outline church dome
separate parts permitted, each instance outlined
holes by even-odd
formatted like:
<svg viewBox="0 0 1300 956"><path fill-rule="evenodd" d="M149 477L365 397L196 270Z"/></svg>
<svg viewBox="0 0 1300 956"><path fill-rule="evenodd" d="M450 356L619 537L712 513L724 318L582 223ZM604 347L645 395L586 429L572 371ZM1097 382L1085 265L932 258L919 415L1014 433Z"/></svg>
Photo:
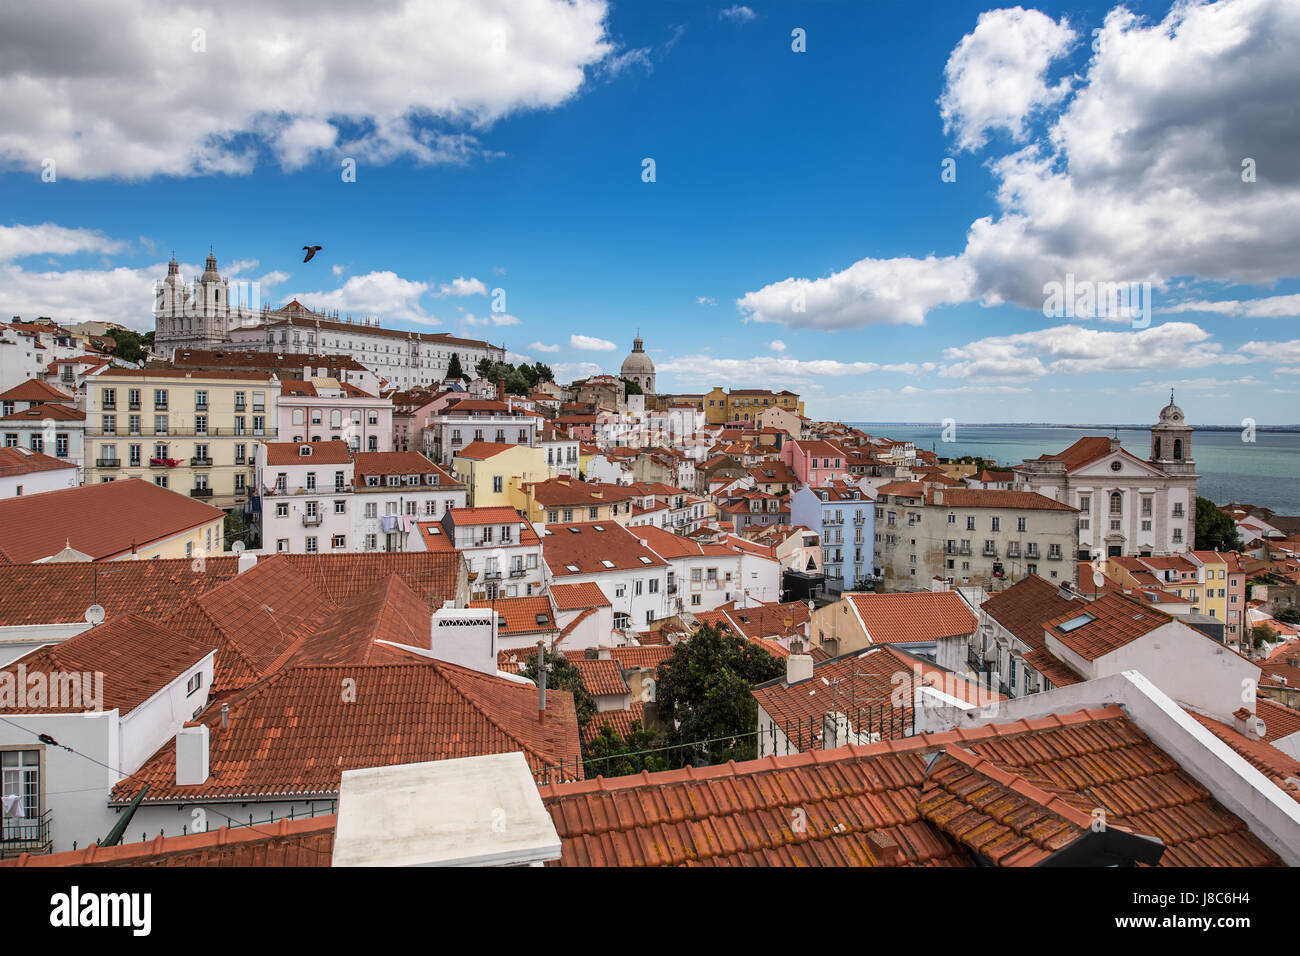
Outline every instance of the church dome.
<svg viewBox="0 0 1300 956"><path fill-rule="evenodd" d="M634 340L632 352L626 357L621 366L621 377L631 378L635 375L641 376L654 374L655 369L653 361L644 350L643 341L638 334Z"/></svg>

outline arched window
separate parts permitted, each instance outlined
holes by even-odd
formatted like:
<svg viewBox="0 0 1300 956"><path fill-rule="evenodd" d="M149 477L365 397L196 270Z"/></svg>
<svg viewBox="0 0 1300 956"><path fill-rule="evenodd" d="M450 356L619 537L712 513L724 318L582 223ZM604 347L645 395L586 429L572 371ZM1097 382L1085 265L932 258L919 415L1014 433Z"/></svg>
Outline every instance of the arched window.
<svg viewBox="0 0 1300 956"><path fill-rule="evenodd" d="M1174 447L1173 456L1174 460L1182 460L1182 443L1181 439L1174 439Z"/></svg>
<svg viewBox="0 0 1300 956"><path fill-rule="evenodd" d="M1122 495L1118 492L1112 492L1110 496L1110 514L1122 514Z"/></svg>
<svg viewBox="0 0 1300 956"><path fill-rule="evenodd" d="M1154 443L1154 459L1158 461L1161 457L1162 444L1160 438L1155 438Z"/></svg>

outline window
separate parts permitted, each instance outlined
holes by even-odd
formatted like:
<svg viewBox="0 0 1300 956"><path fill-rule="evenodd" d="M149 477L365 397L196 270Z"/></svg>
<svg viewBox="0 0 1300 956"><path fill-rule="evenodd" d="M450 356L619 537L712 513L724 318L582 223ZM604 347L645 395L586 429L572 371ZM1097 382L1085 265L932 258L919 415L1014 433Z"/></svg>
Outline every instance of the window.
<svg viewBox="0 0 1300 956"><path fill-rule="evenodd" d="M69 436L65 433L58 433L56 436L56 457L63 458L68 457L69 451Z"/></svg>
<svg viewBox="0 0 1300 956"><path fill-rule="evenodd" d="M288 517L288 502L278 502L276 505L276 517Z"/></svg>
<svg viewBox="0 0 1300 956"><path fill-rule="evenodd" d="M116 415L102 415L102 434L116 434Z"/></svg>
<svg viewBox="0 0 1300 956"><path fill-rule="evenodd" d="M202 679L203 675L201 671L191 676L187 683L186 688L187 696L190 696L199 690L202 686Z"/></svg>
<svg viewBox="0 0 1300 956"><path fill-rule="evenodd" d="M305 549L307 553L311 554L318 552L317 538L313 536L305 538L306 545Z"/></svg>
<svg viewBox="0 0 1300 956"><path fill-rule="evenodd" d="M195 402L196 410L202 410L208 408L208 394L206 390L196 390L195 395Z"/></svg>
<svg viewBox="0 0 1300 956"><path fill-rule="evenodd" d="M375 550L377 547L377 535L372 533L365 535L365 546L366 550Z"/></svg>
<svg viewBox="0 0 1300 956"><path fill-rule="evenodd" d="M167 409L168 405L168 391L165 389L154 389L154 405L156 410L161 409Z"/></svg>
<svg viewBox="0 0 1300 956"><path fill-rule="evenodd" d="M378 517L376 502L365 502L364 516L368 519L373 519Z"/></svg>
<svg viewBox="0 0 1300 956"><path fill-rule="evenodd" d="M8 750L0 752L0 794L20 796L22 805L23 817L29 821L41 816L40 802L41 793L40 780L40 750ZM2 818L5 831L20 824L7 816Z"/></svg>
<svg viewBox="0 0 1300 956"><path fill-rule="evenodd" d="M345 535L341 534L337 534L332 536L332 547L335 549L343 549L345 546Z"/></svg>
<svg viewBox="0 0 1300 956"><path fill-rule="evenodd" d="M995 516L991 518L991 531L995 532L1000 531L1000 517Z"/></svg>
<svg viewBox="0 0 1300 956"><path fill-rule="evenodd" d="M1027 518L1023 517L1019 517L1017 520L1017 531L1022 532L1027 531Z"/></svg>
<svg viewBox="0 0 1300 956"><path fill-rule="evenodd" d="M1112 515L1122 514L1123 510L1122 495L1118 492L1112 492L1109 499L1109 508Z"/></svg>
<svg viewBox="0 0 1300 956"><path fill-rule="evenodd" d="M966 530L975 530L975 516L967 516L966 521Z"/></svg>
<svg viewBox="0 0 1300 956"><path fill-rule="evenodd" d="M493 493L502 493L503 489L503 476L498 475L493 477Z"/></svg>

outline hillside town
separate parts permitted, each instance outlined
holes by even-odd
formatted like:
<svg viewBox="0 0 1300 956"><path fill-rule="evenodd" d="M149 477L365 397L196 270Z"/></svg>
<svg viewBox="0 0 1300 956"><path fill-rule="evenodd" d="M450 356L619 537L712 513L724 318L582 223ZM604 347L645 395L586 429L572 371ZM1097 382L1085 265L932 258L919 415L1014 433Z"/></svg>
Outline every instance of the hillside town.
<svg viewBox="0 0 1300 956"><path fill-rule="evenodd" d="M186 282L172 257L148 336L112 324L14 316L0 328L0 866L329 865L1263 866L1300 864L1300 516L1198 496L1196 418L1169 394L1134 396L1151 426L1145 455L1099 433L1027 461L957 458L841 422L810 419L802 395L738 379L699 393L662 393L640 330L620 366L561 383L543 362L511 364L505 344L406 329L293 301L252 311L236 304L213 252L202 275Z"/></svg>

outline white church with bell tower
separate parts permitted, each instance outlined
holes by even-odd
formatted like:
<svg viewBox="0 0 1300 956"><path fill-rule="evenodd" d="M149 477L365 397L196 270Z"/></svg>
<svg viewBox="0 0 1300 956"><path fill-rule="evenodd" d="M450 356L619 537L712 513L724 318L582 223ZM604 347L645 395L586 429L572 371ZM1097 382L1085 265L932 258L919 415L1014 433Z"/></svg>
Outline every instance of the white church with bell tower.
<svg viewBox="0 0 1300 956"><path fill-rule="evenodd" d="M1160 411L1158 422L1150 428L1150 456L1145 461L1124 449L1118 437L1093 436L1082 438L1062 452L1024 461L1013 468L1016 489L1040 493L1079 510L1077 555L1080 561L1129 555L1158 556L1181 554L1194 549L1197 478L1192 450L1193 430L1170 394L1169 404Z"/></svg>

